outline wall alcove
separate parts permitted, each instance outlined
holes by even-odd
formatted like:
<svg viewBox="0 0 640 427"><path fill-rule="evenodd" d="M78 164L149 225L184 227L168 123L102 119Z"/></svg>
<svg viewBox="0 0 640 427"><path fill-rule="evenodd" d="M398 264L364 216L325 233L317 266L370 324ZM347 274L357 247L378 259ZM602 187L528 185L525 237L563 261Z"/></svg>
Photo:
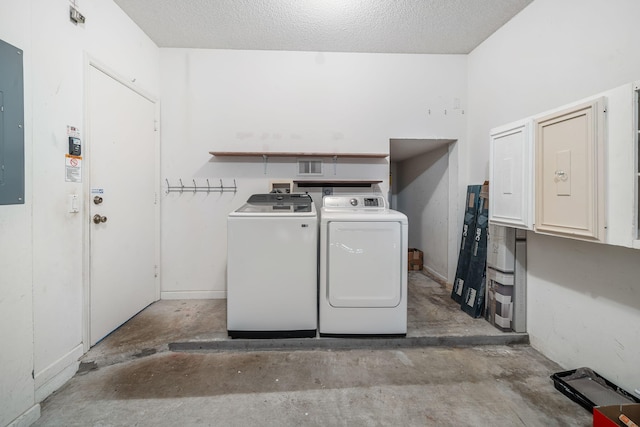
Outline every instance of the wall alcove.
<svg viewBox="0 0 640 427"><path fill-rule="evenodd" d="M456 140L452 139L390 139L390 193L388 197L391 207L406 214L409 220L409 247L418 248L424 252L424 269L443 283L452 283L456 265L458 232L457 203L458 186L457 181L457 153L454 149Z"/></svg>

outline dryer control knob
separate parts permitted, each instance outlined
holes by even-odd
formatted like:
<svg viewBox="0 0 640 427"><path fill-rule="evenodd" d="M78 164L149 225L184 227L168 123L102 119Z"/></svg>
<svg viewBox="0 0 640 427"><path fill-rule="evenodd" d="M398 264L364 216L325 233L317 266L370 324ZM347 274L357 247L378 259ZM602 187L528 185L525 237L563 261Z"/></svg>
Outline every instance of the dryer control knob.
<svg viewBox="0 0 640 427"><path fill-rule="evenodd" d="M353 206L357 206L358 204L358 200L356 198L352 198L351 200L350 198L350 204Z"/></svg>

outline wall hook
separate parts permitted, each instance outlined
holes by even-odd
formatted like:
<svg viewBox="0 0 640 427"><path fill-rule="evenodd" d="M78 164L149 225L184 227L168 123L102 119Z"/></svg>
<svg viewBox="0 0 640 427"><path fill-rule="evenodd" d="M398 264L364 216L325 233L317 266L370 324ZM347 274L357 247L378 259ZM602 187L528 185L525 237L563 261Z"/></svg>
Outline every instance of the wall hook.
<svg viewBox="0 0 640 427"><path fill-rule="evenodd" d="M205 192L208 194L212 191L219 191L220 193L233 191L235 193L237 192L237 188L236 179L233 179L233 186L225 186L222 179L220 179L220 186L211 186L209 178L206 179L206 186L199 186L194 177L192 180L193 184L192 186L185 186L182 179L178 179L179 185L175 186L172 186L169 180L166 177L165 179L167 186L165 193L168 194L172 192L178 192L182 194L185 190L191 190L194 194L198 192Z"/></svg>

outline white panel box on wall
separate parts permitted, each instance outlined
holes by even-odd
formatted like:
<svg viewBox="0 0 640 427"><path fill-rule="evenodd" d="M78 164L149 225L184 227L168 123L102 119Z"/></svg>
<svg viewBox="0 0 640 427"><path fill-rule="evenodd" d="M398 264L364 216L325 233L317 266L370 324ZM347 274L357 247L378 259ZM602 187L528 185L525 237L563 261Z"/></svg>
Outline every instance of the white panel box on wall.
<svg viewBox="0 0 640 427"><path fill-rule="evenodd" d="M592 101L575 105L535 120L536 168L536 209L535 228L536 232L592 241L604 241L605 234L604 187L604 156L605 98L601 97Z"/></svg>
<svg viewBox="0 0 640 427"><path fill-rule="evenodd" d="M515 270L515 257L516 235L516 229L511 227L506 227L493 224L489 224L489 228L487 254L487 266L499 271L506 273L513 273Z"/></svg>
<svg viewBox="0 0 640 427"><path fill-rule="evenodd" d="M532 126L530 120L523 120L492 129L490 133L490 196L489 221L494 224L533 230L533 149Z"/></svg>

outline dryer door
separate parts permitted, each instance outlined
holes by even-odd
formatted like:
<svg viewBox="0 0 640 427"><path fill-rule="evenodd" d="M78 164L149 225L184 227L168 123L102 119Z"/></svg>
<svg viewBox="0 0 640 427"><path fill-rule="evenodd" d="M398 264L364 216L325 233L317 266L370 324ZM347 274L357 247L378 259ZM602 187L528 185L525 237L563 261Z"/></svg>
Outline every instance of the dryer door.
<svg viewBox="0 0 640 427"><path fill-rule="evenodd" d="M326 296L331 306L336 307L395 307L400 303L402 295L402 241L401 224L397 222L349 222L333 221L328 224L327 266L327 278Z"/></svg>

